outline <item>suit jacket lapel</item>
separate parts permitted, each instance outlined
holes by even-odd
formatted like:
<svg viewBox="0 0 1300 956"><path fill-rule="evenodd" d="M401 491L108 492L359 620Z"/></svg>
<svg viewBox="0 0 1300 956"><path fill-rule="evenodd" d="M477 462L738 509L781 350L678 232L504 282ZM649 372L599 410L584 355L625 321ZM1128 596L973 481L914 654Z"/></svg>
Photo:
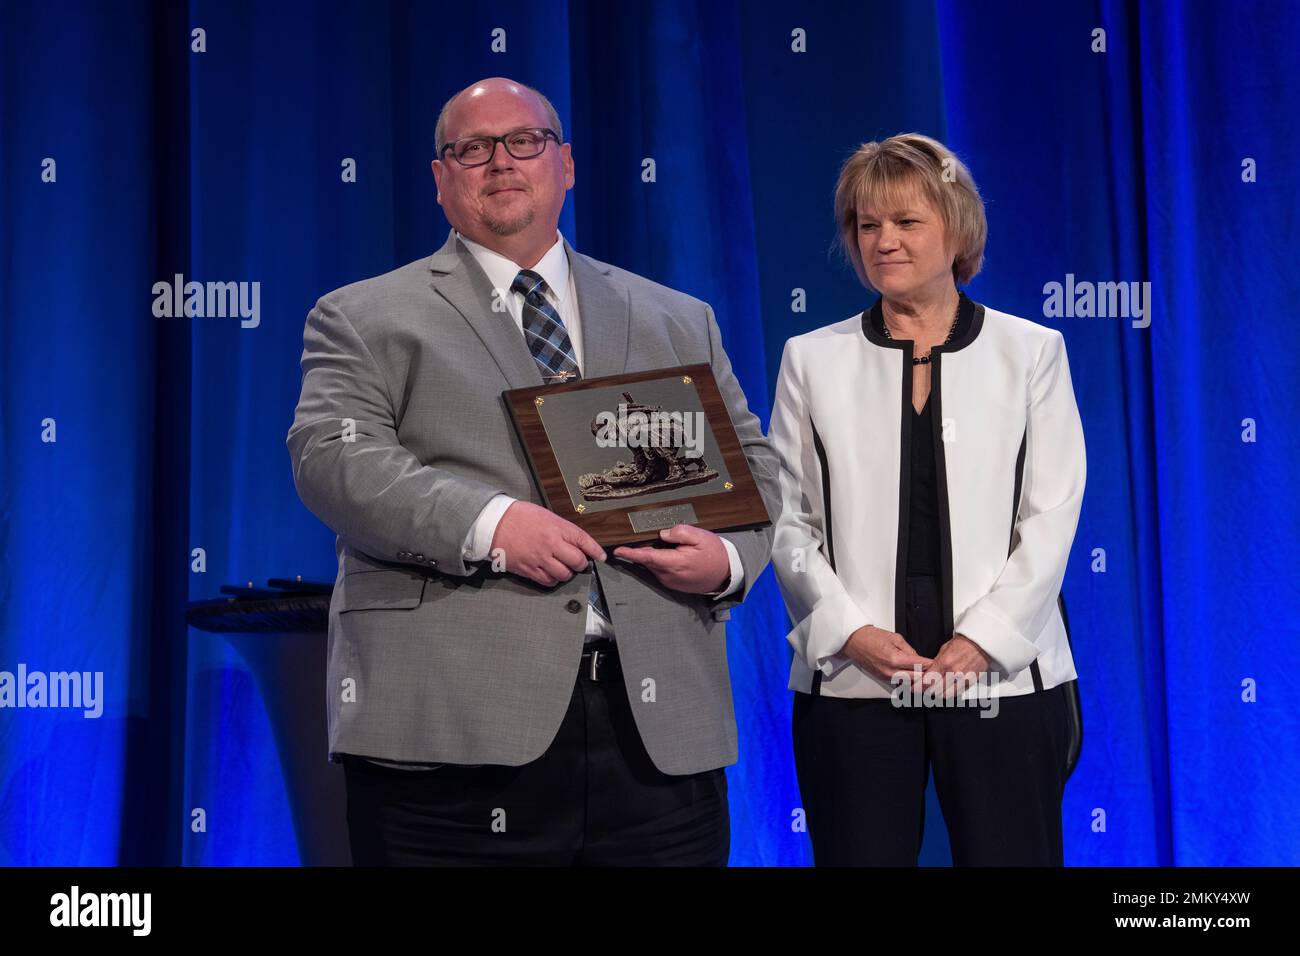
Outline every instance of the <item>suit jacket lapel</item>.
<svg viewBox="0 0 1300 956"><path fill-rule="evenodd" d="M521 334L508 312L492 311L494 291L487 276L452 230L444 246L431 256L429 262L434 288L469 324L482 341L512 388L544 385L540 371Z"/></svg>
<svg viewBox="0 0 1300 956"><path fill-rule="evenodd" d="M629 339L630 307L626 286L613 279L610 267L577 253L565 239L564 244L572 271L583 336L583 375L587 378L623 373L627 368Z"/></svg>

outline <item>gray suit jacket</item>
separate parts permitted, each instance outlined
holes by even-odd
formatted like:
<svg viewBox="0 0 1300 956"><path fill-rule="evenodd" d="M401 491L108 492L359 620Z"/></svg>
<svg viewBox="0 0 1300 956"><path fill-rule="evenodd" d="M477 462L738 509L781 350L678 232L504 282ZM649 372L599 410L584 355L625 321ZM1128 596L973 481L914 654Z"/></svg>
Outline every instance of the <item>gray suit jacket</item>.
<svg viewBox="0 0 1300 956"><path fill-rule="evenodd" d="M328 751L395 761L519 765L539 757L553 740L569 703L583 647L590 571L550 589L463 559L462 544L481 508L498 492L542 504L500 393L505 389L543 384L538 368L508 313L491 310L492 290L486 275L452 232L439 252L383 275L343 287L319 299L305 323L301 395L287 440L297 491L307 507L337 534L338 576L328 619ZM744 598L768 562L774 532L771 528L726 533L745 565L744 589L718 601L663 588L648 571L625 563L600 564L598 572L614 625L630 704L646 750L662 772L682 775L735 763L737 743L723 622ZM585 377L709 361L772 520L780 508L777 460L731 369L712 311L701 301L576 252L566 243L584 329Z"/></svg>

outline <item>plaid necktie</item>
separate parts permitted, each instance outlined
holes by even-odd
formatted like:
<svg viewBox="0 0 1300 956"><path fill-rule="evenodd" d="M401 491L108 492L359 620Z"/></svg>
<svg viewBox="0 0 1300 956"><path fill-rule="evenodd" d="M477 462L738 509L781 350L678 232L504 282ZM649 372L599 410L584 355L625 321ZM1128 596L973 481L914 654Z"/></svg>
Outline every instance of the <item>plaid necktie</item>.
<svg viewBox="0 0 1300 956"><path fill-rule="evenodd" d="M547 285L544 279L536 273L526 269L519 272L512 284L511 291L520 293L523 297L522 322L526 344L538 365L544 379L571 381L580 379L581 375L568 333L560 317L545 296ZM611 621L597 574L593 574L588 604L607 622Z"/></svg>

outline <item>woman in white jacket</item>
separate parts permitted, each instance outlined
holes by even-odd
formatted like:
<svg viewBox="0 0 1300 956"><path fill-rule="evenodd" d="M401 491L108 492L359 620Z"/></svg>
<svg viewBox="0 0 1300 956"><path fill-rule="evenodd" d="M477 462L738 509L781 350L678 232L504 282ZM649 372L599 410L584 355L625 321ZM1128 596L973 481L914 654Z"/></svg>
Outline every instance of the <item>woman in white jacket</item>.
<svg viewBox="0 0 1300 956"><path fill-rule="evenodd" d="M769 437L782 459L783 512L776 526L772 562L791 617L794 758L817 864L915 866L924 826L924 791L932 767L956 865L1062 865L1061 808L1070 732L1065 685L1077 677L1058 599L1085 488L1085 447L1062 335L1053 329L979 305L958 290L980 270L986 234L983 204L969 171L946 147L927 136L908 134L864 145L844 164L834 198L841 242L860 279L881 297L863 313L788 340L782 359Z"/></svg>

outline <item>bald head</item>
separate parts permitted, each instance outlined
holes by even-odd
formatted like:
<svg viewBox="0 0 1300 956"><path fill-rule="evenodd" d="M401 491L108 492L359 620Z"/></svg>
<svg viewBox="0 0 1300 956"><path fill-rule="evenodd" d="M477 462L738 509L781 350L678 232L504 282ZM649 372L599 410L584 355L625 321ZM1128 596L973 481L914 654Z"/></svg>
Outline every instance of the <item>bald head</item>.
<svg viewBox="0 0 1300 956"><path fill-rule="evenodd" d="M440 156L443 148L447 143L466 134L456 132L455 120L459 118L456 114L465 112L458 108L472 101L484 98L515 97L537 109L538 125L553 129L562 143L564 139L561 121L554 107L544 94L532 87L504 77L493 77L479 81L460 91L447 100L439 114L435 131L436 152Z"/></svg>
<svg viewBox="0 0 1300 956"><path fill-rule="evenodd" d="M430 163L438 191L438 201L451 225L464 236L518 263L528 269L556 242L557 225L567 192L574 184L574 167L570 146L564 143L559 119L549 101L539 91L506 78L496 77L477 82L453 96L442 109L436 129L438 156ZM446 145L468 138L498 140L488 148L478 147L466 166ZM546 128L537 154L510 144L506 134ZM522 159L509 151L524 152Z"/></svg>

